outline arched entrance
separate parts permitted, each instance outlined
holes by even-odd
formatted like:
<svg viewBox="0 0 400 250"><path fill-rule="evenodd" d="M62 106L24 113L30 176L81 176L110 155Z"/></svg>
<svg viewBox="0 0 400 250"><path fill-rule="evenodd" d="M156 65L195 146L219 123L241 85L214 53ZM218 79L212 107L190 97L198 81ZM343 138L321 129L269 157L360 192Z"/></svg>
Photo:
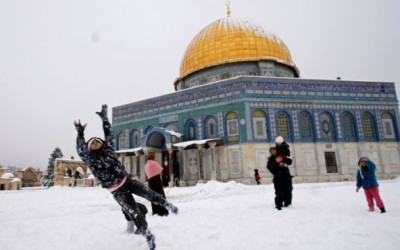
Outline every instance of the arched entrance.
<svg viewBox="0 0 400 250"><path fill-rule="evenodd" d="M22 182L22 186L25 187L31 187L38 186L37 174L35 170L33 168L29 167L30 168L25 169L23 173Z"/></svg>
<svg viewBox="0 0 400 250"><path fill-rule="evenodd" d="M156 155L156 159L164 169L163 174L162 172L164 185L174 186L176 184L174 182L176 178L180 179L179 164L179 151L173 148L172 144L180 141L182 136L178 133L159 127L152 127L144 136L144 141L143 150L146 156L150 152L154 152Z"/></svg>

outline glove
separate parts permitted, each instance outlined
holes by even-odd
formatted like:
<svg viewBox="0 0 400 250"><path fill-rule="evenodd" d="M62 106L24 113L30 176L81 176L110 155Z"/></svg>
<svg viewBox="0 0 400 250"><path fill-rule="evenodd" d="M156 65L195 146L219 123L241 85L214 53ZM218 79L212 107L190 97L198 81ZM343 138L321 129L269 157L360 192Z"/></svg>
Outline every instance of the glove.
<svg viewBox="0 0 400 250"><path fill-rule="evenodd" d="M104 104L103 103L102 108L100 112L96 112L96 114L98 114L102 120L104 120L108 118L107 113L107 106L108 105Z"/></svg>
<svg viewBox="0 0 400 250"><path fill-rule="evenodd" d="M83 136L85 128L87 124L83 125L81 123L79 119L78 121L74 121L74 125L78 133L78 135Z"/></svg>

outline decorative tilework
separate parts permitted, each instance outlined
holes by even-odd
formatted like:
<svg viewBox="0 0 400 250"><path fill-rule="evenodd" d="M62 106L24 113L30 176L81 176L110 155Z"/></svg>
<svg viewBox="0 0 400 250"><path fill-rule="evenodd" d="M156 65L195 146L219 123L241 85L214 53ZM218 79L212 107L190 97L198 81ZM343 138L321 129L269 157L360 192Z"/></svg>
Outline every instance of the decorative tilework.
<svg viewBox="0 0 400 250"><path fill-rule="evenodd" d="M377 121L379 134L382 135L384 135L382 124L381 115L378 111L375 111L375 116Z"/></svg>
<svg viewBox="0 0 400 250"><path fill-rule="evenodd" d="M382 111L386 111L398 113L398 106L393 83L316 80L257 77L240 77L181 91L170 94L113 108L113 126L116 132L123 131L127 129L140 128L143 136L143 129L149 125L159 126L156 121L161 117L176 115L185 117L194 112L203 112L196 117L203 116L204 112L212 109L213 114L217 114L218 133L220 138L224 136L224 121L223 112L227 111L228 106L243 103L255 108L264 109L268 114L267 123L271 132L271 139L276 137L276 120L274 116L275 109L285 109L291 117L291 124L294 133L293 138L301 141L297 113L303 110L313 113L317 138L321 140L321 129L318 114L324 111L330 111L333 115L337 135L339 140L345 137L339 114L345 111L350 111L355 114L355 122L357 123L359 138L363 139L363 133L361 113L367 111L373 115L377 125L377 140L383 133L383 129L380 115ZM198 121L199 139L204 137L202 121ZM251 126L251 120L246 120L246 126ZM393 119L399 124L398 115ZM246 119L248 110L243 110ZM180 117L178 126L183 126ZM251 140L252 136L247 138Z"/></svg>
<svg viewBox="0 0 400 250"><path fill-rule="evenodd" d="M199 119L197 121L198 126L197 124L198 130L198 137L199 139L203 139L203 128L202 121L203 120Z"/></svg>
<svg viewBox="0 0 400 250"><path fill-rule="evenodd" d="M300 138L299 134L298 123L297 118L297 114L296 110L292 110L292 115L294 130L295 134L295 138L298 139Z"/></svg>
<svg viewBox="0 0 400 250"><path fill-rule="evenodd" d="M338 112L335 112L335 116L336 120L337 128L338 137L340 138L344 137L342 135L342 132L340 124L340 116Z"/></svg>
<svg viewBox="0 0 400 250"><path fill-rule="evenodd" d="M365 137L363 135L363 133L364 135L362 126L361 121L361 116L360 111L357 110L356 113L357 125L359 133L360 138L361 138Z"/></svg>
<svg viewBox="0 0 400 250"><path fill-rule="evenodd" d="M276 134L277 130L276 132L275 121L275 116L273 111L271 110L269 113L270 120L271 122L270 121L271 126L271 130L272 138L276 138L277 136Z"/></svg>
<svg viewBox="0 0 400 250"><path fill-rule="evenodd" d="M224 137L223 124L223 116L222 112L218 112L217 115L218 119L217 123L218 121L219 135L220 137Z"/></svg>
<svg viewBox="0 0 400 250"><path fill-rule="evenodd" d="M315 127L316 127L317 134L317 138L320 139L321 139L321 132L319 124L320 124L319 117L319 116L317 112L314 112Z"/></svg>

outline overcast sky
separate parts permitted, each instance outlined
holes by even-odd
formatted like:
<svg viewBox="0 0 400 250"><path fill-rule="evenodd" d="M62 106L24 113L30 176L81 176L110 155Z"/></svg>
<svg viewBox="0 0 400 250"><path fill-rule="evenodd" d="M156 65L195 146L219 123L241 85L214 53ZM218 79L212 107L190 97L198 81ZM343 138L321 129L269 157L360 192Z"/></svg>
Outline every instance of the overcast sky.
<svg viewBox="0 0 400 250"><path fill-rule="evenodd" d="M111 108L117 106L174 92L173 83L179 72L180 63L184 52L191 39L204 27L218 19L226 17L225 0L172 0L166 1L127 0L0 0L0 164L21 167L46 168L51 153L58 145L66 157L77 156L75 149L76 134L72 121L79 118L87 124L86 137L102 136L101 123L95 112L105 103L109 105L111 119ZM319 79L334 79L338 76L345 80L395 81L399 97L400 82L400 0L231 0L232 17L247 17L282 39L290 50L293 60L299 69L302 78Z"/></svg>

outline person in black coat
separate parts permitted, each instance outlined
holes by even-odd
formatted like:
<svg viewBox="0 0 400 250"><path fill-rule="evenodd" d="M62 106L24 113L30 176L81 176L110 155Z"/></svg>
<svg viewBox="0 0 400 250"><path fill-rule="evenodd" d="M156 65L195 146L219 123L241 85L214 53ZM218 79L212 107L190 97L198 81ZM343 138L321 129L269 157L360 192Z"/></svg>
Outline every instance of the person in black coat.
<svg viewBox="0 0 400 250"><path fill-rule="evenodd" d="M268 159L267 168L273 175L273 182L275 190L275 204L277 209L281 210L283 205L285 207L291 205L292 199L292 192L293 188L292 183L292 177L289 170L288 166L292 164L292 160L289 158L285 158L277 155L277 151L275 147L271 147L270 152L271 156Z"/></svg>

